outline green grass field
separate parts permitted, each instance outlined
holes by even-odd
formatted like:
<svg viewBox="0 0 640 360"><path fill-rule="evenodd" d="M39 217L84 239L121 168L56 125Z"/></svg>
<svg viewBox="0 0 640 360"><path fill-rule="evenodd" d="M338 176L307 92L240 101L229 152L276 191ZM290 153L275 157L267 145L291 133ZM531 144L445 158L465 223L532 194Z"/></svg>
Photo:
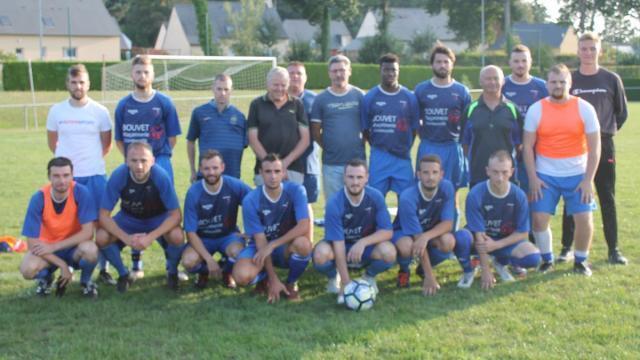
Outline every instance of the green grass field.
<svg viewBox="0 0 640 360"><path fill-rule="evenodd" d="M335 305L335 297L324 293L325 280L310 268L300 282L304 303L267 305L264 297L253 298L247 290L232 291L215 284L200 293L184 282L178 295L165 289L162 251L156 244L144 254L146 277L133 285L127 294L118 294L113 287L101 286L99 299L93 302L82 299L77 281L72 284L64 298L35 298L33 282L23 281L17 270L22 256L18 254L0 254L0 358L145 358L195 358L272 359L396 358L419 359L442 358L493 358L538 359L543 358L640 359L640 276L640 231L634 225L640 214L639 180L635 175L636 154L640 154L640 124L636 121L640 103L633 103L630 109L630 120L618 137L618 194L620 243L631 264L625 268L607 265L599 212L595 214L597 228L590 260L594 270L593 278L573 277L570 264L561 264L549 275L530 274L526 280L508 284L499 284L490 292L480 290L478 280L469 291L455 288L460 273L456 262L449 261L436 268L436 274L442 287L436 297L424 298L415 276L410 290L395 289L395 269L381 276L379 298L373 309L362 313L350 312ZM0 125L0 151L3 155L0 218L0 235L19 235L27 202L32 193L46 182L46 162L50 159L42 119L40 130L23 131L21 122ZM185 139L180 137L174 156L177 192L182 199L189 184ZM253 155L247 149L242 177L250 184ZM115 149L108 157L108 169L112 170L122 159ZM66 97L61 93L46 94L51 102ZM323 201L314 205L316 216L322 216ZM187 126L188 112L181 110L184 133ZM7 103L12 94L1 93L0 102ZM556 220L552 226L557 240L560 233ZM322 228L316 228L315 240L322 238ZM124 250L124 260L129 261L128 250ZM247 103L239 106L246 111Z"/></svg>

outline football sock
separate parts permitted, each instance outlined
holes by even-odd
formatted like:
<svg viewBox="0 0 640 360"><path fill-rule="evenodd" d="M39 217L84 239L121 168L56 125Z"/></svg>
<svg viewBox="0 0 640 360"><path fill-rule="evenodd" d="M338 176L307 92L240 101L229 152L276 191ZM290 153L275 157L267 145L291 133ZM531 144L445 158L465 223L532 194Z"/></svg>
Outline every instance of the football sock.
<svg viewBox="0 0 640 360"><path fill-rule="evenodd" d="M512 265L518 266L522 268L535 268L540 264L541 260L541 255L537 253L533 253L520 258L513 257L510 259Z"/></svg>
<svg viewBox="0 0 640 360"><path fill-rule="evenodd" d="M132 270L135 271L142 270L143 268L143 261L141 260L141 256L143 252L139 250L132 249L131 254L132 266Z"/></svg>
<svg viewBox="0 0 640 360"><path fill-rule="evenodd" d="M430 260L430 264L432 268L436 266L446 260L450 258L450 253L447 253L440 250L435 247L432 247L427 249L429 258Z"/></svg>
<svg viewBox="0 0 640 360"><path fill-rule="evenodd" d="M410 266L412 258L410 257L402 257L398 256L397 261L401 272L407 272L407 274L410 270Z"/></svg>
<svg viewBox="0 0 640 360"><path fill-rule="evenodd" d="M98 258L98 266L101 272L102 271L108 271L108 263L102 253L99 253Z"/></svg>
<svg viewBox="0 0 640 360"><path fill-rule="evenodd" d="M452 227L453 231L457 231L459 225L459 221L460 213L459 209L456 207L454 210L454 214Z"/></svg>
<svg viewBox="0 0 640 360"><path fill-rule="evenodd" d="M536 245L539 249L541 253L542 260L546 262L553 262L554 259L552 251L552 236L551 229L547 228L546 230L538 232L533 232L534 237L536 241Z"/></svg>
<svg viewBox="0 0 640 360"><path fill-rule="evenodd" d="M366 272L365 272L367 276L374 277L380 273L385 271L389 269L393 266L394 262L385 262L384 260L378 259L373 259L370 265L366 268Z"/></svg>
<svg viewBox="0 0 640 360"><path fill-rule="evenodd" d="M194 274L196 273L200 273L205 274L203 273L208 273L208 269L205 262L203 261L202 261L192 268L187 268L186 270L190 273Z"/></svg>
<svg viewBox="0 0 640 360"><path fill-rule="evenodd" d="M50 267L46 267L38 272L35 277L35 279L42 279L49 280L52 275L52 272Z"/></svg>
<svg viewBox="0 0 640 360"><path fill-rule="evenodd" d="M80 283L83 284L87 284L91 281L91 277L94 270L97 264L97 262L90 262L84 259L80 259L79 264L78 262L79 267L81 270Z"/></svg>
<svg viewBox="0 0 640 360"><path fill-rule="evenodd" d="M576 250L574 252L574 261L576 264L584 262L588 257L588 251L584 251Z"/></svg>
<svg viewBox="0 0 640 360"><path fill-rule="evenodd" d="M126 276L129 272L122 261L120 249L116 243L113 243L101 249L101 252L106 259L115 267L118 272L119 276Z"/></svg>
<svg viewBox="0 0 640 360"><path fill-rule="evenodd" d="M182 254L183 246L181 245L175 245L167 244L167 247L165 251L166 261L167 270L168 274L178 274L178 265Z"/></svg>
<svg viewBox="0 0 640 360"><path fill-rule="evenodd" d="M469 272L473 271L471 264L470 257L471 248L472 244L472 237L471 233L467 230L463 229L455 232L454 234L456 245L455 243L454 252L464 272Z"/></svg>
<svg viewBox="0 0 640 360"><path fill-rule="evenodd" d="M303 256L296 253L292 253L289 260L289 273L287 279L287 283L291 284L295 283L305 270L308 264L311 259L311 255Z"/></svg>
<svg viewBox="0 0 640 360"><path fill-rule="evenodd" d="M236 262L236 258L231 257L227 257L226 261L225 261L222 269L224 273L231 273Z"/></svg>
<svg viewBox="0 0 640 360"><path fill-rule="evenodd" d="M322 264L320 264L314 263L314 268L319 272L323 274L329 278L335 278L337 274L337 271L334 260L330 260Z"/></svg>
<svg viewBox="0 0 640 360"><path fill-rule="evenodd" d="M496 262L504 266L509 265L510 261L510 258L506 256L502 257L500 257L496 256L495 259Z"/></svg>

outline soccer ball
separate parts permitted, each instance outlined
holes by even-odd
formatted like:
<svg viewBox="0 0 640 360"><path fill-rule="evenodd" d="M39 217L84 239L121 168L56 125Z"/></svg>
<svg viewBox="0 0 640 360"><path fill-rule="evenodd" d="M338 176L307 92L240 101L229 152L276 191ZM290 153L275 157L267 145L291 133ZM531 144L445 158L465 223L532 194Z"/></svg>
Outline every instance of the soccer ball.
<svg viewBox="0 0 640 360"><path fill-rule="evenodd" d="M356 311L367 310L371 308L375 301L375 290L370 286L368 282L362 279L355 279L345 286L344 293L345 306L349 309Z"/></svg>

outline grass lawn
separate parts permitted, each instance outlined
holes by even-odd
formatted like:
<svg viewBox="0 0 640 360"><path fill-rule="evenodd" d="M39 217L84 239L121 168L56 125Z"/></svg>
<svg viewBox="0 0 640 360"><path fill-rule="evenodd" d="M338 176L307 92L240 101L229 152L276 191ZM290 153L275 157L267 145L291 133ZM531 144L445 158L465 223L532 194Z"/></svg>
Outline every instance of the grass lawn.
<svg viewBox="0 0 640 360"><path fill-rule="evenodd" d="M379 283L381 291L374 309L360 314L335 306L335 297L324 293L325 280L310 267L300 282L304 303L267 305L264 297L252 297L247 290L231 291L217 284L199 292L184 282L178 295L166 290L164 284L163 254L157 244L144 254L146 277L133 285L127 294L118 294L113 287L101 286L99 300L92 302L81 298L77 281L71 284L64 298L35 298L33 282L23 281L17 270L22 255L0 253L0 358L232 358L236 359L271 358L275 359L296 358L323 359L346 358L515 358L519 359L612 358L640 359L640 257L639 230L634 225L640 214L639 179L634 175L635 157L640 151L639 102L630 106L630 119L616 140L618 149L618 205L620 244L631 265L624 267L608 266L599 211L595 214L596 230L591 258L595 275L591 278L572 276L570 264L561 264L549 275L530 274L526 280L508 284L499 284L490 292L480 290L478 279L470 290L456 289L460 269L455 261L447 261L435 270L442 288L435 297L421 297L419 280L414 276L411 290L395 289L395 269L381 276ZM46 163L50 157L42 119L40 130L23 131L21 121L0 126L0 151L3 155L0 218L0 235L19 235L27 203L32 193L46 182ZM184 136L179 138L174 157L177 193L182 200L188 187L188 170ZM250 184L253 154L246 150L242 178ZM113 170L122 159L115 149L108 157L108 171ZM556 253L559 249L559 222L557 218L553 225ZM181 110L183 133L187 130L189 111ZM42 94L52 101L64 99L64 93ZM317 217L322 216L323 200L313 206ZM322 238L322 228L315 228L316 241ZM13 95L2 93L4 104ZM249 103L244 101L239 106L246 112ZM129 263L128 249L123 257ZM396 203L389 195L388 204Z"/></svg>

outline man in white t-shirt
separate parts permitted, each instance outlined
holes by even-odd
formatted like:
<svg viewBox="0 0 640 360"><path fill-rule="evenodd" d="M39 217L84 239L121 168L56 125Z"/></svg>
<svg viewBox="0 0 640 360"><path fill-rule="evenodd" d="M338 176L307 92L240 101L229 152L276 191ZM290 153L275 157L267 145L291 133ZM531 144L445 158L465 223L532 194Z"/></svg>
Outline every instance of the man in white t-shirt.
<svg viewBox="0 0 640 360"><path fill-rule="evenodd" d="M48 146L55 156L69 158L73 163L75 181L88 187L93 197L94 207L98 210L101 197L106 185L105 157L111 148L111 120L108 109L102 105L89 98L88 93L90 86L89 74L85 66L80 63L69 67L66 82L66 86L70 95L68 99L52 106L47 117L47 126ZM100 278L107 283L116 284L105 269L105 262L100 260Z"/></svg>

